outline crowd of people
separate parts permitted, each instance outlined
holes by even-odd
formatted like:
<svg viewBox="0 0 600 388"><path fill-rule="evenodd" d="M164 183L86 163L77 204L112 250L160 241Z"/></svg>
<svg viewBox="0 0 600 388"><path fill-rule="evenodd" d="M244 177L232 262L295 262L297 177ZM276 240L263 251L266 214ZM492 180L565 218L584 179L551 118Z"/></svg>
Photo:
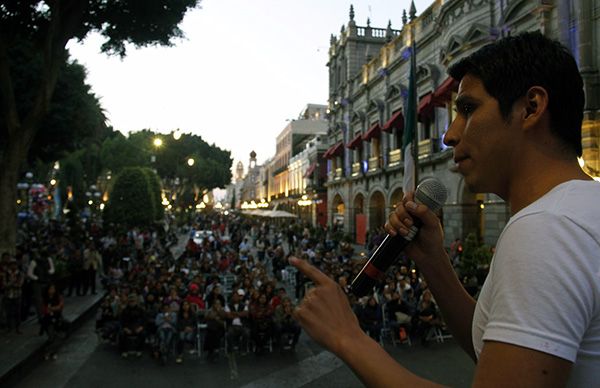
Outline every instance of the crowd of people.
<svg viewBox="0 0 600 388"><path fill-rule="evenodd" d="M39 335L49 335L51 345L57 343L56 336L67 328L62 313L66 298L97 293L97 282L106 294L99 307L96 328L102 341L113 344L123 358L138 357L147 352L162 362L172 358L178 363L183 362L185 353L202 353L212 362L221 354L256 352L260 354L278 347L294 350L302 330L293 317L294 308L311 284L303 275L288 265L287 258L291 255L307 260L333 278L347 294L361 325L374 339L383 340L383 329L399 340L419 336L425 345L429 328L443 323L425 282L408 260L403 260L389 272L386 280L377 291L365 298L356 299L349 290L349 284L361 269L367 256L357 258L352 244L340 238L339 232L298 222L282 224L275 221L243 216L205 213L199 216L189 226L118 230L111 226L104 228L98 222L52 222L23 224L21 231L31 243L18 245L16 255L2 254L0 283L2 299L1 323L5 330L20 333L20 324L34 311L39 323ZM56 358L56 345L48 347L48 357Z"/></svg>
<svg viewBox="0 0 600 388"><path fill-rule="evenodd" d="M285 260L284 246L271 239L266 224L260 225L240 216L227 217L217 214L204 214L197 217L187 234L187 241L182 251L175 254L153 240L131 235L133 241L139 240L139 249L120 260L119 264L109 261L105 283L109 292L102 302L97 322L97 329L101 338L116 345L122 357L139 357L146 351L163 363L173 356L177 364L183 362L186 353L204 353L208 361L214 361L222 354L255 352L261 354L276 347L292 349L296 346L301 329L292 316L294 304L277 277L273 276L274 268L280 268Z"/></svg>

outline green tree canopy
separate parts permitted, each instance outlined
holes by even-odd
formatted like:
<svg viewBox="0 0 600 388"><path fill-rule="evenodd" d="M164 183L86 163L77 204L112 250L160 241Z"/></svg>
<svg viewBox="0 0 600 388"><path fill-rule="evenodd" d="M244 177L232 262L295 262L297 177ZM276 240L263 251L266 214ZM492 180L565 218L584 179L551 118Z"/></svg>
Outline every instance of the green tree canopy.
<svg viewBox="0 0 600 388"><path fill-rule="evenodd" d="M215 145L209 145L199 136L191 134L183 134L177 141L171 135L161 135L149 130L144 130L130 133L128 137L118 134L106 139L103 144L101 152L103 166L114 173L119 173L123 168L135 166L154 168L163 182L163 186L172 186L178 181L178 190L183 192L185 187L197 192L202 192L220 187L225 187L231 180L231 172L232 160L230 152L221 149ZM163 141L160 147L153 146L153 140L159 138ZM193 166L188 164L188 159L193 159Z"/></svg>
<svg viewBox="0 0 600 388"><path fill-rule="evenodd" d="M151 1L127 0L0 0L0 102L0 219L8 221L0 223L0 251L14 251L16 240L16 204L18 173L22 164L26 159L51 105L55 89L61 72L67 59L66 44L73 39L82 39L95 30L106 39L102 47L103 52L125 56L128 44L137 47L152 45L173 45L174 39L182 37L182 32L178 27L187 11L197 6L200 0L155 0ZM19 87L19 69L22 65L33 73L38 69L37 78L31 78L31 83L24 88ZM13 55L20 48L24 48L27 55L22 58Z"/></svg>

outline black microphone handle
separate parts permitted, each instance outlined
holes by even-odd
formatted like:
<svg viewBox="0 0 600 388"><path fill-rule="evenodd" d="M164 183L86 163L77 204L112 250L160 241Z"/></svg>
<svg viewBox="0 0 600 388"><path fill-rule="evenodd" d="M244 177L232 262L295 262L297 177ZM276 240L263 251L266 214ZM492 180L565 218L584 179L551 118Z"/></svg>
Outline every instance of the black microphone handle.
<svg viewBox="0 0 600 388"><path fill-rule="evenodd" d="M398 234L392 236L388 234L380 244L367 262L363 267L350 286L350 289L355 296L362 297L372 292L374 287L385 278L386 271L397 261L405 247L413 240L422 224L421 219L415 218L409 234L406 238Z"/></svg>

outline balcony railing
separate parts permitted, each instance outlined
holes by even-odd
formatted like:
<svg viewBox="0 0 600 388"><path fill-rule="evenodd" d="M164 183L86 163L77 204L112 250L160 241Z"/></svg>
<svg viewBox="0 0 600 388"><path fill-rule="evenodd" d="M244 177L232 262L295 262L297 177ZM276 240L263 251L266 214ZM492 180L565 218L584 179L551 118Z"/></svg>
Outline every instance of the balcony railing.
<svg viewBox="0 0 600 388"><path fill-rule="evenodd" d="M368 163L369 161L368 168L368 172L372 172L376 171L380 169L380 158L379 156L375 156L370 158L369 157Z"/></svg>
<svg viewBox="0 0 600 388"><path fill-rule="evenodd" d="M343 175L343 170L340 166L340 168L336 168L335 171L334 176L334 180L338 180L342 179Z"/></svg>
<svg viewBox="0 0 600 388"><path fill-rule="evenodd" d="M429 156L439 151L439 139L435 138L431 138L425 140L419 141L418 146L418 154L419 158L423 158Z"/></svg>
<svg viewBox="0 0 600 388"><path fill-rule="evenodd" d="M360 162L356 162L352 164L352 171L351 176L354 177L359 176L361 173L361 164Z"/></svg>
<svg viewBox="0 0 600 388"><path fill-rule="evenodd" d="M393 149L395 150L390 150L388 154L388 167L392 167L397 166L401 163L402 159L402 154L401 149Z"/></svg>

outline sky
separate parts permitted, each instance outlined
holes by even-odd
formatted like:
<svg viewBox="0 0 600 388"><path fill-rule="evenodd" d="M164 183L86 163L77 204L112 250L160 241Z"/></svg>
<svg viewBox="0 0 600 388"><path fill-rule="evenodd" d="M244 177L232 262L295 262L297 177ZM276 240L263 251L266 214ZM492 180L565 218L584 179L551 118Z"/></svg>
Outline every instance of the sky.
<svg viewBox="0 0 600 388"><path fill-rule="evenodd" d="M390 19L394 29L401 29L402 10L411 8L409 0L202 0L200 7L188 13L180 26L186 37L176 41L173 47L129 48L124 59L100 53L101 35L90 35L82 42L71 41L68 46L71 56L88 69L87 81L99 98L111 125L124 134L145 129L167 134L176 129L201 136L208 143L232 152L233 169L240 160L247 169L250 151L255 150L259 165L274 156L276 137L292 119L296 119L307 103L328 104L328 51L331 33L339 37L340 27L348 24L350 3L354 5L356 24L363 27L369 17L372 27L386 28ZM434 0L415 0L418 15L431 4Z"/></svg>

